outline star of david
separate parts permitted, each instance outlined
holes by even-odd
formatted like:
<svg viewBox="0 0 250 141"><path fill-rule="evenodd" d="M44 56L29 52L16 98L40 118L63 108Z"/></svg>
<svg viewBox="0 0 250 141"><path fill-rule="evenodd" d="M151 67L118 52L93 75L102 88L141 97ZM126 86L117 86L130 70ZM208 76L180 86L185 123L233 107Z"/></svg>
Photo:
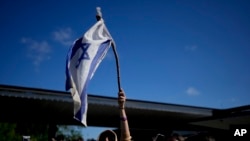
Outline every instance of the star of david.
<svg viewBox="0 0 250 141"><path fill-rule="evenodd" d="M82 60L86 59L89 60L90 58L88 53L87 50L89 48L89 44L83 43L81 43L80 46L79 50L80 49L82 49L82 53L80 57L78 59L77 63L76 68L78 68Z"/></svg>

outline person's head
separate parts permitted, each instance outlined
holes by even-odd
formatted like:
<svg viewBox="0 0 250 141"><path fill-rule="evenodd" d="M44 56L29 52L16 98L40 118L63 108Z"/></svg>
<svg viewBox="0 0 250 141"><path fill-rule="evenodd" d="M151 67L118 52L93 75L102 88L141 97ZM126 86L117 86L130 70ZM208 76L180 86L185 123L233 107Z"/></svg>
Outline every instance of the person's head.
<svg viewBox="0 0 250 141"><path fill-rule="evenodd" d="M61 134L56 137L56 141L64 141L64 137L65 139L64 135Z"/></svg>
<svg viewBox="0 0 250 141"><path fill-rule="evenodd" d="M168 141L184 141L186 138L181 135L177 133L174 133L168 137L167 140Z"/></svg>
<svg viewBox="0 0 250 141"><path fill-rule="evenodd" d="M153 137L153 141L164 141L165 140L165 136L162 134L158 133L157 135Z"/></svg>
<svg viewBox="0 0 250 141"><path fill-rule="evenodd" d="M83 141L85 140L81 137L80 137L76 140L79 141Z"/></svg>
<svg viewBox="0 0 250 141"><path fill-rule="evenodd" d="M97 140L98 141L117 141L117 136L115 132L111 130L106 130L101 133L100 134Z"/></svg>
<svg viewBox="0 0 250 141"><path fill-rule="evenodd" d="M215 141L215 138L211 135L207 133L199 133L199 134L189 137L184 141Z"/></svg>

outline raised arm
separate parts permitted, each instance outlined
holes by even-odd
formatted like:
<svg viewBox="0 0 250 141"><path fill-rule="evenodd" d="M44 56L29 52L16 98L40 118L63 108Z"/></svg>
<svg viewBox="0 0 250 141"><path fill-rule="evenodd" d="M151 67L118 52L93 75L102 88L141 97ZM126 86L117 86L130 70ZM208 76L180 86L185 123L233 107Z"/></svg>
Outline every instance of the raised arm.
<svg viewBox="0 0 250 141"><path fill-rule="evenodd" d="M130 131L129 128L128 121L125 110L125 104L126 98L125 94L123 90L121 90L118 94L118 102L119 106L120 118L120 126L121 134L120 141L131 141Z"/></svg>

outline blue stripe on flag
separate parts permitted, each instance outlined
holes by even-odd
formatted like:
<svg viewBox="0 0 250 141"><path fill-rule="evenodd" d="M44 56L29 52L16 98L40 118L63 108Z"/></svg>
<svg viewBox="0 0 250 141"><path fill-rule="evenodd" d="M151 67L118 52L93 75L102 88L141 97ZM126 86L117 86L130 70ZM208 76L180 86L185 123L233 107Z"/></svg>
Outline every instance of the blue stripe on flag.
<svg viewBox="0 0 250 141"><path fill-rule="evenodd" d="M83 37L82 39L82 37L78 39L74 42L74 43L72 47L70 49L68 53L68 55L66 61L66 82L65 89L68 90L73 87L71 83L70 75L71 77L71 75L69 71L70 66L67 65L69 65L72 58L77 52L80 47L81 47Z"/></svg>
<svg viewBox="0 0 250 141"><path fill-rule="evenodd" d="M87 31L82 37L75 40L67 55L66 62L66 79L65 88L67 91L73 88L71 92L74 103L74 118L82 123L87 127L86 121L88 105L87 98L87 87L97 68L106 54L108 50L111 45L112 39L103 21L104 20L100 20Z"/></svg>
<svg viewBox="0 0 250 141"><path fill-rule="evenodd" d="M98 64L98 62L100 62L105 55L110 46L111 42L111 40L106 40L108 41L103 42L100 46L91 64L87 79L85 84L84 84L80 99L81 99L81 106L78 112L76 113L75 118L81 121L81 120L83 117L84 113L88 112L84 110L86 110L86 103L83 102L87 99L87 94L86 90L87 88L92 75L95 71L96 68Z"/></svg>

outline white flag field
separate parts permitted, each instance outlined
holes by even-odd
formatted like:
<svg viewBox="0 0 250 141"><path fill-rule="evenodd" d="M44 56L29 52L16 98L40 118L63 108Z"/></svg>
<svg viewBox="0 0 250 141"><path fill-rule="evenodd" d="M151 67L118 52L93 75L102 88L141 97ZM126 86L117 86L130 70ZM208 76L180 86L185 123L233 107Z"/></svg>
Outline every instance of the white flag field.
<svg viewBox="0 0 250 141"><path fill-rule="evenodd" d="M87 126L87 112L88 106L87 93L87 89L89 81L90 81L99 65L105 56L112 43L112 38L107 29L104 23L103 19L101 19L95 23L82 37L74 41L74 42L68 53L66 63L66 91L70 90L73 98L74 104L74 118L79 121L85 126Z"/></svg>

